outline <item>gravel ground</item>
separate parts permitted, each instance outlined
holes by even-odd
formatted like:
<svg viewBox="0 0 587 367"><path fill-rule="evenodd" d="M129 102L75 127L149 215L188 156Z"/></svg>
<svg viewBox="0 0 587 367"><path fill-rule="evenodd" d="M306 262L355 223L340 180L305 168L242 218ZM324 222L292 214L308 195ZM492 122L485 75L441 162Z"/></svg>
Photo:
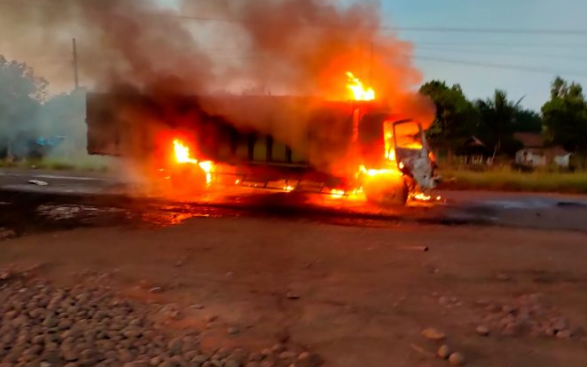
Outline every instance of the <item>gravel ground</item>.
<svg viewBox="0 0 587 367"><path fill-rule="evenodd" d="M129 366L315 366L323 359L325 367L390 366L398 367L495 366L586 367L587 284L585 232L538 230L492 227L372 223L368 226L325 224L298 218L217 218L212 215L164 225L133 225L66 227L47 226L44 231L9 233L0 243L0 367L29 366ZM5 209L6 219L20 214L25 220L32 211L19 212Z"/></svg>
<svg viewBox="0 0 587 367"><path fill-rule="evenodd" d="M583 339L585 333L583 328L570 322L568 319L557 310L549 306L544 303L540 294L519 295L509 303L503 304L486 300L480 300L476 303L480 308L484 308L484 325L477 328L478 335L487 336L492 331L499 333L504 336L526 336L547 338L552 337L563 339Z"/></svg>
<svg viewBox="0 0 587 367"><path fill-rule="evenodd" d="M282 366L313 367L322 364L319 357L296 346L278 343L272 347L251 353L241 348L231 348L225 347L207 351L200 349L198 330L189 330L181 335L170 335L163 324L153 321L152 307L115 296L107 287L80 285L70 288L55 287L46 281L31 278L30 271L2 270L0 274L0 363L1 367L25 366L45 367L64 366L68 367L113 366L138 367L154 366L163 367L241 367L278 367Z"/></svg>

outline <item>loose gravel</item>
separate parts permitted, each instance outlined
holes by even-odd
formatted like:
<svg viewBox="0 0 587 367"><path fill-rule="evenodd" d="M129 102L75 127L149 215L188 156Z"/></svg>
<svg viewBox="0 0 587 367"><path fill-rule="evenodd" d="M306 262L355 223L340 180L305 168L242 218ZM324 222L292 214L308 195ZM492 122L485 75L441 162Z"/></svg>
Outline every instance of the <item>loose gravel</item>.
<svg viewBox="0 0 587 367"><path fill-rule="evenodd" d="M165 328L150 319L152 309L141 303L117 297L110 290L94 286L77 286L73 288L60 288L41 280L30 280L18 274L0 270L0 366L5 367L155 367L237 367L246 366L283 367L314 367L323 363L318 356L307 351L300 352L299 346L289 351L287 344L252 353L241 348L219 348L215 350L203 350L200 346L200 333L196 330L185 332L180 336L168 334Z"/></svg>

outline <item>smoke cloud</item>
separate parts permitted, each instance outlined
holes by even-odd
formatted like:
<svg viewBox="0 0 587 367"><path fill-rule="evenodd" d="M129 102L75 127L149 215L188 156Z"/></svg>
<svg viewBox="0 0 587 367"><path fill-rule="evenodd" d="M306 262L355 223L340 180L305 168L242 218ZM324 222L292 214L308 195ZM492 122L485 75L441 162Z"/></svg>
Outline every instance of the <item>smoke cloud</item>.
<svg viewBox="0 0 587 367"><path fill-rule="evenodd" d="M313 96L321 99L343 100L348 98L346 71L351 71L377 91L377 97L398 112L420 120L425 125L430 125L435 114L432 105L426 98L414 93L421 80L421 74L412 64L412 44L398 39L392 30L383 27L379 3L372 1L358 1L346 7L333 0L270 0L262 1L240 0L179 0L175 7L166 7L153 0L36 0L16 1L6 0L0 8L0 49L33 65L36 71L54 85L62 86L71 83L73 72L68 64L72 36L78 40L80 80L93 90L108 91L132 88L153 96L162 96L179 94L208 95L223 93L263 92L272 94ZM238 127L259 129L296 148L304 149L305 124L303 119L315 106L310 103L275 121L272 108L260 106L237 109L234 104L219 103L212 98L201 98L200 103L205 112L221 114Z"/></svg>

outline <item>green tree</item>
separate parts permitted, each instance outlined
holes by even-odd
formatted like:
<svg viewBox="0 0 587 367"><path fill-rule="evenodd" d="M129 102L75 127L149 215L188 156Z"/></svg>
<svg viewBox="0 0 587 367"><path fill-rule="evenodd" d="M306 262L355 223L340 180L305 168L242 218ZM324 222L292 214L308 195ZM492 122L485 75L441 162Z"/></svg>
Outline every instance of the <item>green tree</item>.
<svg viewBox="0 0 587 367"><path fill-rule="evenodd" d="M475 107L465 96L460 86L457 84L450 87L444 82L434 80L423 85L420 89L420 93L430 97L436 105L436 119L428 134L429 139L434 146L445 149L447 151L450 158L455 150L467 139L477 131L478 125L478 114Z"/></svg>
<svg viewBox="0 0 587 367"><path fill-rule="evenodd" d="M24 63L9 61L0 55L0 155L9 156L15 153L23 153L27 151L26 141L29 136L33 136L38 124L37 118L41 103L46 97L46 81L35 76L33 70Z"/></svg>
<svg viewBox="0 0 587 367"><path fill-rule="evenodd" d="M516 117L518 113L521 100L515 103L507 99L507 92L500 90L496 90L492 98L485 100L478 100L476 104L480 114L481 122L481 130L486 143L493 148L494 157L501 153L513 154L518 147L513 138L513 133L515 129L516 121Z"/></svg>
<svg viewBox="0 0 587 367"><path fill-rule="evenodd" d="M552 82L551 95L551 99L542 106L542 116L545 130L549 141L554 144L559 144L569 151L583 154L587 154L587 103L581 85L574 83L569 84L559 76Z"/></svg>
<svg viewBox="0 0 587 367"><path fill-rule="evenodd" d="M516 132L520 132L541 133L543 123L542 118L540 114L532 110L524 109L521 108L516 111L514 130Z"/></svg>

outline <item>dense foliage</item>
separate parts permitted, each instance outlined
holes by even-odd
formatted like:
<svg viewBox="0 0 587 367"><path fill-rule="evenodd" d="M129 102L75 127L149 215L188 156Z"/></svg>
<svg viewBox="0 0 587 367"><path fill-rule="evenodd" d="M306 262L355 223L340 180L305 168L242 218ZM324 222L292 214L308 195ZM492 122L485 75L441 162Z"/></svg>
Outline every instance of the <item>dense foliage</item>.
<svg viewBox="0 0 587 367"><path fill-rule="evenodd" d="M583 154L587 153L587 103L581 85L569 82L557 77L552 84L551 97L542 107L541 114L521 107L521 100L515 101L509 99L506 92L502 90L496 90L493 96L485 100L469 101L459 85L450 86L441 81L430 81L421 87L420 92L433 100L437 108L436 120L428 134L432 145L451 154L473 136L484 143L491 155L513 155L521 147L521 143L514 138L514 133L520 132L544 134L548 144L559 145L570 152Z"/></svg>

